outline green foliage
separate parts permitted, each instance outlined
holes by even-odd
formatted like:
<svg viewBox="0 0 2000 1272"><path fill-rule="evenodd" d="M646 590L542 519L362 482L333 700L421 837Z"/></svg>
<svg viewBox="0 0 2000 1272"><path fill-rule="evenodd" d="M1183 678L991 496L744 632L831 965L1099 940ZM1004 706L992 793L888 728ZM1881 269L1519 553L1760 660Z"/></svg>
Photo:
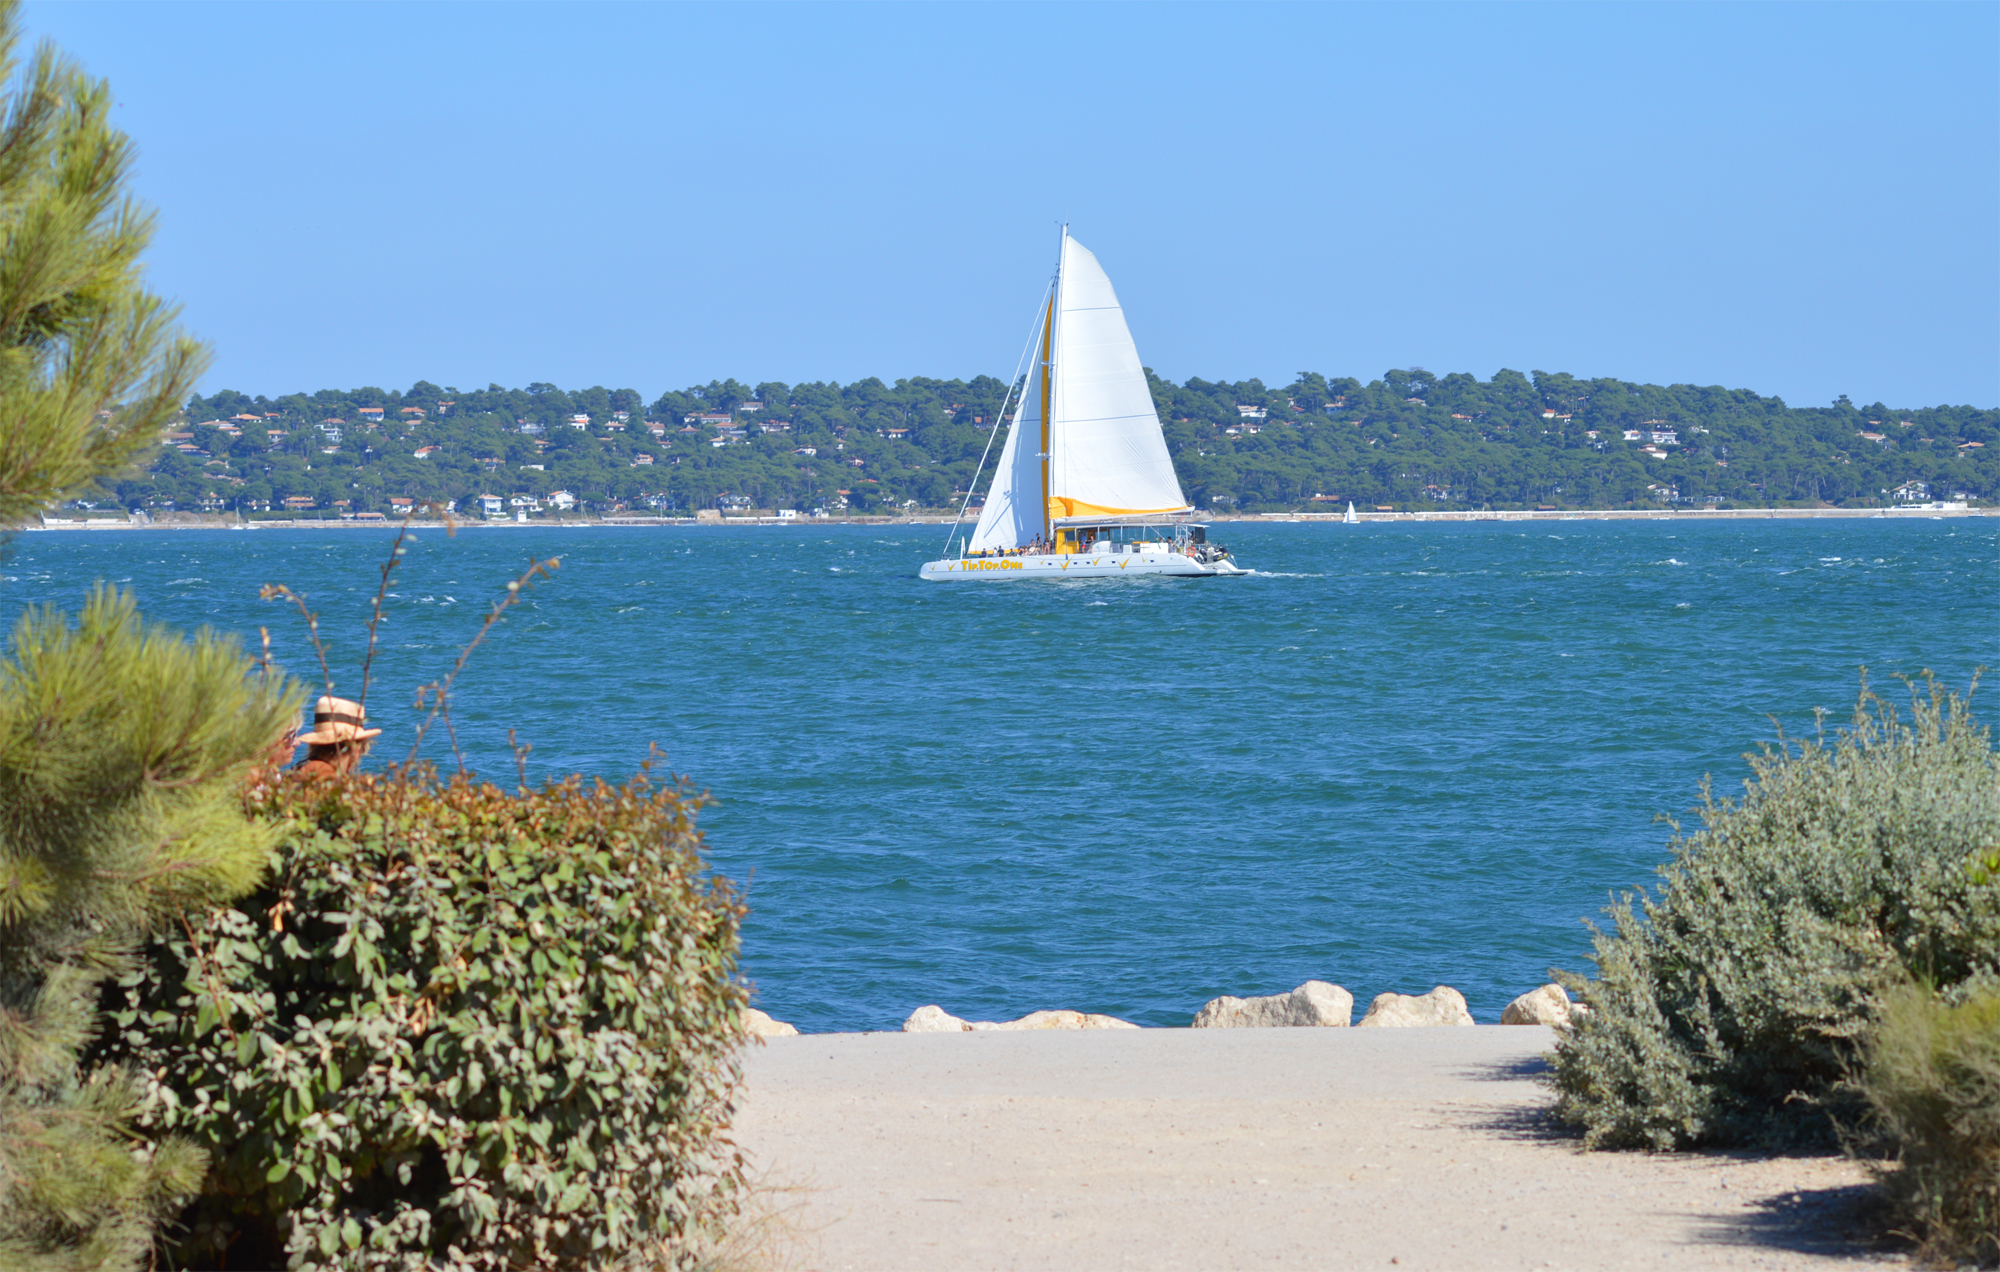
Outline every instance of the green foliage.
<svg viewBox="0 0 2000 1272"><path fill-rule="evenodd" d="M177 909L235 897L253 884L275 835L243 816L240 793L249 761L296 719L297 699L272 678L255 676L233 640L204 633L189 641L138 621L129 596L99 588L73 627L54 610L24 614L0 673L0 1179L0 1266L61 1268L135 1266L147 1252L154 1218L177 1210L199 1183L201 1155L175 1140L138 1154L129 1127L135 1098L131 1083L117 1069L80 1069L77 1057L97 1027L97 986L120 966L143 929Z"/></svg>
<svg viewBox="0 0 2000 1272"><path fill-rule="evenodd" d="M140 256L151 236L152 218L123 193L131 161L129 141L109 123L109 85L90 79L46 46L21 66L18 0L0 5L0 78L7 82L0 104L0 525L11 525L121 466L152 444L185 399L206 360L201 346L174 333L172 310L140 285Z"/></svg>
<svg viewBox="0 0 2000 1272"><path fill-rule="evenodd" d="M1928 985L1910 983L1884 994L1876 1027L1863 1048L1858 1083L1869 1110L1868 1132L1861 1142L1886 1187L1900 1219L1917 1238L1927 1258L1948 1263L2000 1264L2000 992L1989 987L1955 1004L1942 1001Z"/></svg>
<svg viewBox="0 0 2000 1272"><path fill-rule="evenodd" d="M643 1249L683 1249L727 1216L742 1178L725 1139L746 990L733 977L742 907L703 863L692 801L641 777L620 788L571 781L513 795L465 780L366 776L278 785L261 815L284 832L267 885L240 905L187 915L186 927L156 937L112 1006L119 1029L104 1053L150 1075L145 1123L156 1132L188 1135L214 1152L206 1192L189 1214L185 1259L227 1257L229 1265L402 1268L606 1267Z"/></svg>
<svg viewBox="0 0 2000 1272"><path fill-rule="evenodd" d="M1892 410L1884 405L1801 408L1751 391L1500 370L1489 379L1394 369L1368 384L1304 371L1291 386L1151 378L1152 393L1181 482L1195 505L1223 510L1339 509L1347 500L1412 508L1883 505L1924 497L2000 498L2000 411L1948 406ZM974 485L974 473L1008 386L986 377L747 386L731 380L664 393L643 410L633 389L564 391L550 384L462 391L421 381L404 392L365 388L253 398L231 390L187 400L187 424L144 477L120 483L115 497L129 507L242 510L294 496L315 500L313 515L394 511L389 498L468 502L480 494L539 496L566 490L592 512L746 507L863 512L954 506Z"/></svg>
<svg viewBox="0 0 2000 1272"><path fill-rule="evenodd" d="M2000 840L2000 760L1963 699L1931 681L1927 695L1913 687L1908 722L1865 686L1851 724L1837 734L1748 756L1753 773L1741 802L1704 797L1701 830L1674 838L1657 896L1625 897L1611 909L1615 930L1595 937L1596 980L1566 979L1591 1007L1558 1042L1553 1076L1559 1121L1581 1131L1590 1146L1665 1148L1734 1143L1793 1144L1831 1141L1835 1116L1852 1115L1856 1097L1842 1085L1885 989L1914 973L1954 995L2000 977L2000 882L1969 867Z"/></svg>

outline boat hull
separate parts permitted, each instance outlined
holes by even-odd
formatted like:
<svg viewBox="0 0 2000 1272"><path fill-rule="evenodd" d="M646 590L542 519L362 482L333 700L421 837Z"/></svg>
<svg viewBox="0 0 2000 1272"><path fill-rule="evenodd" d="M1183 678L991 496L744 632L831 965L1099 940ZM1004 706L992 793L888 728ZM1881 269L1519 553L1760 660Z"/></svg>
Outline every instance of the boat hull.
<svg viewBox="0 0 2000 1272"><path fill-rule="evenodd" d="M1158 575L1177 577L1214 577L1249 573L1223 560L1205 564L1180 553L1083 553L1046 554L937 560L924 564L918 577L933 581L1000 581Z"/></svg>

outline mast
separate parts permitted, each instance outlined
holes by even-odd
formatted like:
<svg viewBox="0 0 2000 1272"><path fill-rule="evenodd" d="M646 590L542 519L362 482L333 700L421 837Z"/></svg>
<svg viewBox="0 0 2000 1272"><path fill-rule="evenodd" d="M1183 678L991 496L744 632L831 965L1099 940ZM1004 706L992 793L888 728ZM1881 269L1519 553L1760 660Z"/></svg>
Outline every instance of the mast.
<svg viewBox="0 0 2000 1272"><path fill-rule="evenodd" d="M1055 284L1052 288L1044 323L1041 359L1040 460L1041 483L1042 541L1046 546L1052 543L1049 509L1049 493L1051 446L1050 419L1052 410L1051 393L1052 369L1052 332L1061 286L1062 251L1060 241ZM1067 227L1065 222L1061 232L1061 241L1066 243Z"/></svg>

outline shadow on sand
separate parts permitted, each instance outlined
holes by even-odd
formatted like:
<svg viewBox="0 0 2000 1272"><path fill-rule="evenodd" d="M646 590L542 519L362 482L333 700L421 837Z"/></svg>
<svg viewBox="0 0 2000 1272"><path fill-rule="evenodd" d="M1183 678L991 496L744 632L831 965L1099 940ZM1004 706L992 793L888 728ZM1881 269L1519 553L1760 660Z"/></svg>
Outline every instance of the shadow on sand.
<svg viewBox="0 0 2000 1272"><path fill-rule="evenodd" d="M1878 1188L1870 1182L1789 1192L1755 1202L1747 1215L1712 1218L1700 1233L1700 1239L1708 1243L1767 1248L1820 1257L1884 1260L1905 1258L1913 1247L1906 1239L1889 1231L1888 1207Z"/></svg>
<svg viewBox="0 0 2000 1272"><path fill-rule="evenodd" d="M1795 1190L1753 1202L1747 1214L1709 1216L1699 1231L1698 1240L1711 1244L1761 1248L1817 1257L1902 1262L1913 1248L1905 1237L1891 1233L1887 1204L1874 1184L1858 1183L1833 1187ZM1465 1129L1511 1141L1538 1142L1583 1153L1580 1136L1554 1121L1552 1096L1530 1102L1468 1106L1459 1110ZM1472 1067L1461 1072L1474 1080L1500 1082L1543 1081L1552 1070L1547 1057L1533 1056ZM1771 1160L1755 1152L1686 1153L1684 1157L1721 1163Z"/></svg>

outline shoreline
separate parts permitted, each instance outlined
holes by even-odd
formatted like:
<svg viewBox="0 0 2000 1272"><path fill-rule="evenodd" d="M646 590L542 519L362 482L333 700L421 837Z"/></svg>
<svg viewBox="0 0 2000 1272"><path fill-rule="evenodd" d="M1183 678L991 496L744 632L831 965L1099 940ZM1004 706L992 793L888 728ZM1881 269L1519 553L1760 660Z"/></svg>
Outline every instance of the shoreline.
<svg viewBox="0 0 2000 1272"><path fill-rule="evenodd" d="M1645 509L1357 512L1359 523L1392 524L1475 522L1654 521L1874 519L1942 519L2000 517L2000 507L1920 507L1863 508ZM639 528L653 527L746 528L879 527L972 525L977 518L943 515L795 518L728 516L722 518L618 516L530 520L459 520L452 523L458 529ZM346 531L397 529L402 521L314 520L275 519L243 521L212 514L178 514L171 520L138 521L105 517L44 520L13 527L22 532L326 529ZM1343 524L1343 513L1285 513L1213 514L1196 519L1201 524ZM443 530L447 523L434 518L408 522L412 529Z"/></svg>

